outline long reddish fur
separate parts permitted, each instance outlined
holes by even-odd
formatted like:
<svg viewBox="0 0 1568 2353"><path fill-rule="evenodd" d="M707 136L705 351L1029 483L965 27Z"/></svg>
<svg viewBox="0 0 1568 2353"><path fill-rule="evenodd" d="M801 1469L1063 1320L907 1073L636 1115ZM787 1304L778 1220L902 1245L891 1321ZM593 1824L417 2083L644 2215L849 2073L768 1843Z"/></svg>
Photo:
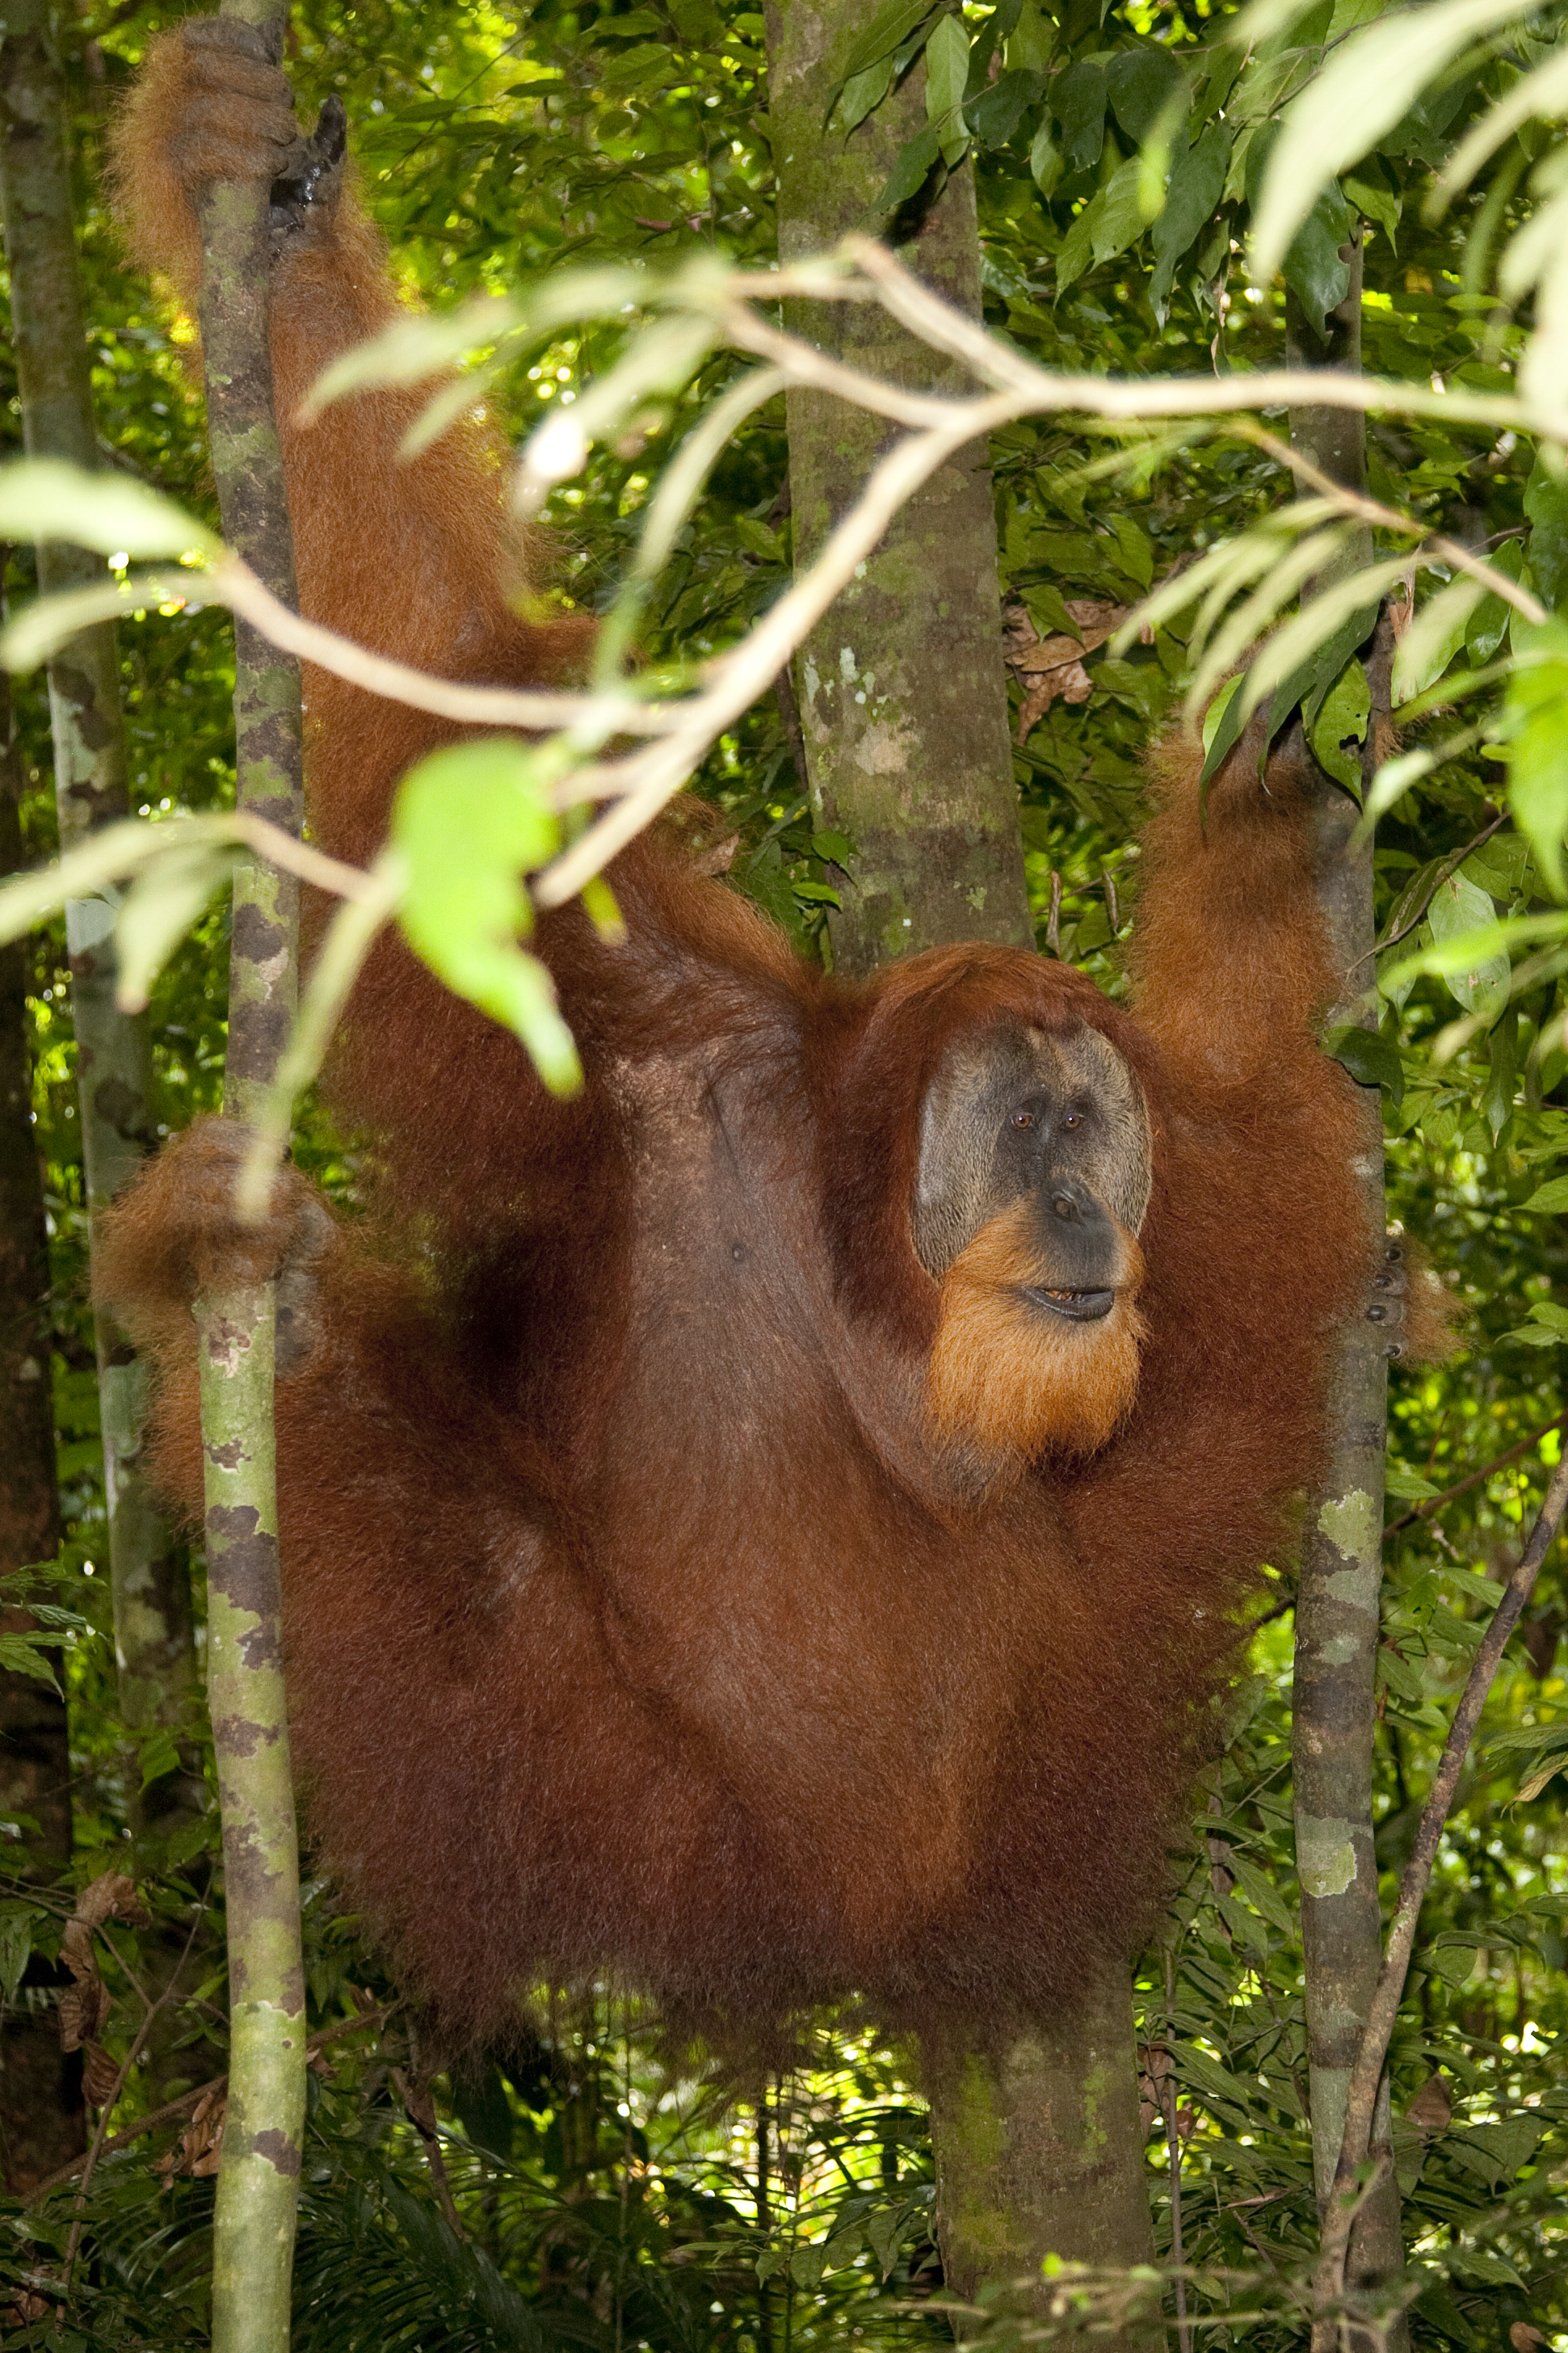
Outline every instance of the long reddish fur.
<svg viewBox="0 0 1568 2353"><path fill-rule="evenodd" d="M388 943L360 984L331 1079L335 1113L374 1143L382 1212L374 1246L340 1228L321 1267L319 1342L277 1400L294 1746L322 1854L456 2036L495 2031L527 1978L614 1973L702 2018L749 2021L854 1986L912 2018L1065 2000L1094 1957L1144 1933L1232 1649L1236 1608L1319 1455L1324 1338L1370 1271L1352 1186L1352 1090L1312 1046L1311 1018L1328 992L1301 777L1277 759L1267 792L1234 760L1198 823L1194 751L1180 745L1156 758L1131 1015L1058 963L987 946L949 947L847 987L804 966L760 913L652 838L613 871L629 937L608 948L570 911L541 933L588 1076L574 1103L543 1095L520 1047ZM951 1492L927 1446L922 1388L941 1296L911 1250L909 1217L921 1096L951 1038L1005 1020L1098 1026L1134 1064L1148 1097L1155 1140L1137 1394L1108 1444L1084 1460L1056 1454L978 1504ZM441 671L512 682L557 676L577 646L510 610L494 448L467 427L409 466L395 459L414 397L384 391L340 403L305 431L292 414L319 368L390 315L383 255L350 202L281 261L273 286L275 358L304 608L372 645ZM157 1356L159 1475L192 1512L202 1490L190 1295L202 1272L190 1205L205 1149L200 1131L170 1151L115 1215L103 1274ZM366 858L409 760L456 731L311 674L310 778L315 837L337 856ZM136 250L190 292L194 234L166 148L183 100L178 42L156 50L120 142Z"/></svg>

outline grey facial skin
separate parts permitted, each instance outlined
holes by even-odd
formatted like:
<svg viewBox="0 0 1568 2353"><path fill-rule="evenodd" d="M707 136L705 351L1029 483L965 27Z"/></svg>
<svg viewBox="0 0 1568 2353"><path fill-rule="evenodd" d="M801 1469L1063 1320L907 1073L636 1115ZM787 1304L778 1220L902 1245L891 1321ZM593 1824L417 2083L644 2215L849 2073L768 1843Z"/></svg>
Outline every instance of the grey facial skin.
<svg viewBox="0 0 1568 2353"><path fill-rule="evenodd" d="M1057 1280L1027 1291L1036 1305L1077 1321L1094 1321L1110 1311L1120 1250L1118 1227L1136 1236L1146 1211L1152 1181L1150 1124L1142 1089L1125 1059L1101 1033L1083 1025L1059 1036L1019 1026L954 1044L939 1068L922 1105L920 1155L910 1216L914 1248L925 1269L939 1281L980 1229L1023 1198L1030 1200L1044 1263Z"/></svg>

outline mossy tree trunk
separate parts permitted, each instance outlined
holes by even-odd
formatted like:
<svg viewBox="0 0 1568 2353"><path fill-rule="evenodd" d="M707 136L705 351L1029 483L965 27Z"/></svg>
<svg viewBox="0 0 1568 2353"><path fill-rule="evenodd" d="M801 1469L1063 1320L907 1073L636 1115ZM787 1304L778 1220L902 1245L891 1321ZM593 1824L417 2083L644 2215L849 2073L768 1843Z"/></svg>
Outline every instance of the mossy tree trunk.
<svg viewBox="0 0 1568 2353"><path fill-rule="evenodd" d="M28 455L63 459L89 470L99 466L87 333L75 234L66 84L46 0L10 0L0 32L0 185L24 439ZM95 1325L121 1718L133 1735L187 1723L197 1694L186 1552L153 1499L142 1461L146 1374L123 1332L100 1311ZM153 1140L147 1019L117 1010L112 908L94 898L67 906L85 1192L91 1223L132 1176ZM115 632L108 623L78 633L51 661L47 672L60 850L128 812L127 770ZM58 592L102 577L100 559L61 542L37 547L39 588ZM154 1786L163 1823L201 1803L200 1783L177 1774Z"/></svg>
<svg viewBox="0 0 1568 2353"><path fill-rule="evenodd" d="M1369 1242L1370 1292L1336 1342L1330 1388L1330 1454L1321 1484L1308 1498L1297 1606L1293 1716L1294 1806L1302 1920L1314 2179L1321 2212L1331 2192L1352 2068L1382 1964L1383 1935L1372 1813L1376 1665L1380 1625L1388 1350L1405 1277L1386 1246L1382 1114L1377 1089L1362 1090L1363 1151L1356 1167ZM1360 814L1351 795L1323 776L1319 820L1320 894L1342 1001L1329 1010L1331 1021L1376 1023L1359 1002L1374 977L1373 842L1352 846ZM1289 413L1291 444L1331 479L1359 491L1365 489L1365 424L1361 413L1302 406ZM1362 258L1359 242L1349 253L1351 286L1320 337L1291 300L1288 313L1288 360L1292 366L1360 370ZM1347 2274L1350 2286L1370 2292L1403 2270L1399 2191L1391 2169L1361 2210ZM1363 767L1370 782L1389 707L1389 640L1382 623L1366 659L1371 697ZM1373 2152L1387 2159L1391 2137L1386 2081L1380 2100ZM1356 534L1341 562L1346 567L1370 559L1370 534ZM1388 2353L1409 2341L1402 2318L1389 2324Z"/></svg>
<svg viewBox="0 0 1568 2353"><path fill-rule="evenodd" d="M21 941L0 950L0 1575L50 1558L60 1543L51 1383L50 1288L41 1166L32 1121L26 998L28 948ZM80 2055L63 2053L51 1988L56 1972L34 1959L0 2020L0 2166L6 2192L17 2196L80 2153L86 2142ZM22 1672L0 1672L0 1811L33 1816L40 1833L28 1841L29 1867L48 1880L68 1869L73 1846L67 1707L59 1691ZM0 877L25 864L20 821L20 765L13 737L8 679L0 671ZM0 1631L26 1630L26 1612L0 1611Z"/></svg>
<svg viewBox="0 0 1568 2353"><path fill-rule="evenodd" d="M830 941L837 968L861 974L892 955L970 937L1033 948L1003 665L995 525L988 451L976 446L946 465L913 500L800 652L796 678L811 805L818 823L847 836L855 856ZM973 2035L923 2053L937 2159L939 2233L948 2287L965 2298L1037 2276L1045 2254L1115 2266L1150 2261L1153 2250L1142 2161L1128 1972L1121 1968L1086 1991L1077 2017L978 2021ZM773 0L768 12L770 125L778 183L781 261L826 249L851 229L868 227L899 147L924 121L923 68L918 67L847 141L823 127L827 99L875 11L869 0ZM795 564L808 565L898 428L816 390L788 395L789 469ZM869 305L802 305L789 323L826 352L908 387L958 389L963 373ZM898 249L929 284L973 317L980 315L979 248L973 176L963 165Z"/></svg>
<svg viewBox="0 0 1568 2353"><path fill-rule="evenodd" d="M298 1843L284 1685L273 1405L275 1284L256 1281L197 1299L208 1586L208 1694L220 1789L229 1958L231 2060L215 2221L213 2353L287 2353L305 2104L305 2000L300 1936ZM203 270L200 307L210 446L225 535L276 596L297 604L288 508L272 396L268 297L271 256L266 185L215 183L201 202ZM292 1022L297 987L298 883L267 863L251 860L236 872L224 1109L241 1121L256 1117ZM237 801L298 835L303 825L300 694L298 665L237 622L235 701ZM249 54L276 65L282 54L288 0L228 0L221 13Z"/></svg>

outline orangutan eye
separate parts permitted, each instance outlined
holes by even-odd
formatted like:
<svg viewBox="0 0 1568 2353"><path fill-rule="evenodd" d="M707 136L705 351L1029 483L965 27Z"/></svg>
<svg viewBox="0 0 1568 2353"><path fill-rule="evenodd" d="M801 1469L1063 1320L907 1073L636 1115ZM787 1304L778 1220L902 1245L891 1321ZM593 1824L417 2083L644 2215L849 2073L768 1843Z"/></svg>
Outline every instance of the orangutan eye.
<svg viewBox="0 0 1568 2353"><path fill-rule="evenodd" d="M1011 1125L1016 1129L1024 1130L1032 1129L1035 1124L1034 1115L1026 1111L1017 1110L1011 1114Z"/></svg>
<svg viewBox="0 0 1568 2353"><path fill-rule="evenodd" d="M1069 1129L1073 1129L1081 1124L1082 1114L1075 1110L1067 1113L1064 1116L1063 1124Z"/></svg>

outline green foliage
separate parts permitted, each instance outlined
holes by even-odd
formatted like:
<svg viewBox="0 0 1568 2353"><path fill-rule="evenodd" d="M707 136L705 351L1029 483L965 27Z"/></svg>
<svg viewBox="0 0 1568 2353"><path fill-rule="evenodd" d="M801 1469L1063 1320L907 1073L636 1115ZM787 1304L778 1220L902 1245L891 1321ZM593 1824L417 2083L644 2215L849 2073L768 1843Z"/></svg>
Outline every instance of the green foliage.
<svg viewBox="0 0 1568 2353"><path fill-rule="evenodd" d="M915 205L968 154L976 166L987 322L1047 366L1131 376L1260 370L1284 357L1284 288L1248 286L1243 253L1271 237L1309 322L1334 301L1352 212L1368 227L1363 343L1370 371L1481 399L1512 395L1535 298L1553 320L1562 237L1553 148L1527 111L1559 64L1563 10L1470 9L1445 80L1413 48L1461 9L1279 8L1246 50L1201 0L1136 0L1107 9L1005 4L994 11L891 5L867 32L828 129L848 139L902 73L925 71L929 110L883 200ZM1460 1680L1558 1447L1568 1169L1568 935L1561 922L1568 494L1544 445L1444 413L1369 425L1370 491L1422 530L1443 530L1547 610L1542 623L1442 561L1421 569L1395 685L1405 748L1373 762L1381 936L1374 1029L1330 1041L1385 1104L1394 1208L1450 1280L1465 1315L1455 1364L1396 1371L1377 1783L1378 1859L1390 1901ZM929 2160L905 2057L853 2014L819 2021L794 2066L741 2099L604 1993L541 2010L512 2052L437 2087L458 2238L387 2071L408 2059L401 2021L328 2045L312 2085L296 2311L300 2346L773 2347L947 2337L917 2306L934 2282ZM341 90L370 197L411 290L450 302L531 294L495 331L480 387L517 435L578 406L623 352L624 326L550 312L545 271L773 251L762 16L698 0L497 12L302 0L293 68L306 104ZM1446 1838L1393 2053L1396 2156L1418 2270L1416 2344L1494 2348L1515 2324L1564 2330L1568 1891L1562 1568L1553 1555L1483 1724ZM1149 606L1149 632L1086 654L1087 701L1054 703L1016 746L1028 872L1043 936L1114 990L1138 893L1132 833L1143 745L1211 660L1210 691L1294 602L1281 565L1331 519L1298 501L1275 452L1216 432L1026 424L993 446L1005 592L1041 634L1071 628L1068 598ZM1165 1937L1140 1975L1156 2223L1172 2253L1173 2141L1191 2307L1208 2322L1247 2306L1271 2344L1301 2341L1288 2292L1314 2243L1289 1788L1288 1579L1281 1570ZM203 1922L170 2051L132 2074L116 2126L222 2066L221 1886L212 1812L166 1836L141 1800L171 1779L170 1742L131 1746L116 1719L63 935L39 934L32 998L38 1141L47 1169L60 1477L68 1538L46 1603L72 1708L79 1880L130 1867L163 1926ZM170 2352L203 2342L210 2182L149 2169L167 2127L97 2168L65 2322L56 2325L71 2198L5 2216L0 2276L47 2309L6 2341ZM781 593L791 563L782 408L758 410L723 452L641 608L649 666L707 660ZM121 266L87 178L82 214L101 433L121 466L211 524L199 419L166 313ZM225 621L171 601L121 638L135 778L142 814L209 811L232 795ZM734 373L714 353L681 385L655 384L548 501L555 599L603 611L617 595L662 467ZM764 700L717 747L699 783L738 842L729 874L811 946L856 846L814 830L780 709ZM153 982L160 1122L172 1129L217 1100L227 915L213 908ZM509 1018L525 955L515 870L550 854L540 778L485 754L455 786L478 799L499 855L482 883ZM1372 719L1355 605L1260 691L1305 706L1315 749L1350 785ZM101 104L173 9L158 1L83 16L68 30L90 165ZM319 1887L306 1909L312 2031L347 2022L377 1965ZM0 1883L0 1980L56 1950L72 1894L14 1874ZM37 680L18 685L30 848L51 847L46 711ZM428 776L401 820L426 872L437 959L453 875ZM130 2047L144 1931L115 1930L110 2051ZM298 1156L352 1204L355 1159L308 1119ZM1332 130L1292 167L1284 112L1305 92ZM1354 28L1364 19L1404 74L1372 89ZM1406 2115L1435 2073L1453 2107L1447 2125ZM1369 560L1403 566L1415 535L1377 529ZM1359 58L1358 114L1324 111Z"/></svg>

